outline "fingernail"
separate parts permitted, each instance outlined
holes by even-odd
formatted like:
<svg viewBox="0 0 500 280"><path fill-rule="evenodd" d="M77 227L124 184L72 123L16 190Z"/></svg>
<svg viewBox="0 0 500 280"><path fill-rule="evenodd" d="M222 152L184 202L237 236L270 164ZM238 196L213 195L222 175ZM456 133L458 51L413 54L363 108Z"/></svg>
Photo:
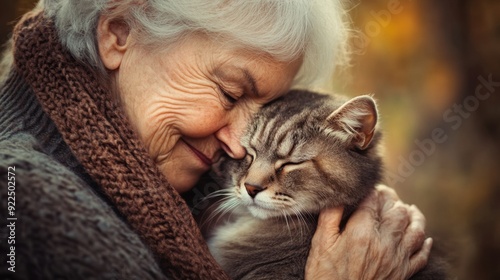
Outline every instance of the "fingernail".
<svg viewBox="0 0 500 280"><path fill-rule="evenodd" d="M433 243L433 239L430 237L428 237L425 241L425 245L428 246L432 246Z"/></svg>

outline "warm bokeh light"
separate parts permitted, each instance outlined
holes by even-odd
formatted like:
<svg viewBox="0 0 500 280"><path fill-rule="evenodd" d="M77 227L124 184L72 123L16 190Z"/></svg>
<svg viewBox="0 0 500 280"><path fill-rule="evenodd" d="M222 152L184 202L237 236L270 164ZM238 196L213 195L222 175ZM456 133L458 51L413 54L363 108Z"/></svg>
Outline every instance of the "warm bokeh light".
<svg viewBox="0 0 500 280"><path fill-rule="evenodd" d="M402 198L407 202L416 204L427 216L429 233L437 238L437 242L447 245L453 260L454 271L458 279L499 279L500 270L497 264L500 257L500 205L500 112L500 2L491 0L469 1L410 1L372 0L359 2L351 11L354 27L362 33L354 42L353 46L364 47L354 58L353 66L348 73L348 83L344 77L334 79L333 88L337 91L353 94L374 93L380 107L386 154L387 183L396 189ZM478 99L476 92L490 96L482 100Z"/></svg>

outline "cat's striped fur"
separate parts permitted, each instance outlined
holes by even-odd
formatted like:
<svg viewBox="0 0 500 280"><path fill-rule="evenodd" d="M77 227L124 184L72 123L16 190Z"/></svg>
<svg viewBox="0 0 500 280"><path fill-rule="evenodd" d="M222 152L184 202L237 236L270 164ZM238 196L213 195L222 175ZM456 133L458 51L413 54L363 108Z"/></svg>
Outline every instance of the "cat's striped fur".
<svg viewBox="0 0 500 280"><path fill-rule="evenodd" d="M252 122L241 143L249 152L245 160L222 159L215 168L221 177L226 189L221 191L226 195L218 210L231 218L227 223L217 228L209 240L209 246L213 255L233 279L304 279L304 269L312 238L317 222L317 216L322 208L344 205L352 209L371 191L381 178L382 164L378 149L380 136L376 126L378 117L375 102L370 96L361 96L350 100L341 96L330 96L304 91L293 91L263 107Z"/></svg>
<svg viewBox="0 0 500 280"><path fill-rule="evenodd" d="M381 160L377 150L378 133L375 129L377 115L374 100L368 96L359 97L347 104L348 99L340 96L329 96L303 91L292 91L283 97L263 107L254 119L242 141L248 153L246 159L238 161L225 158L219 164L218 171L224 178L228 197L218 210L231 212L232 221L218 228L209 242L212 253L233 279L302 279L310 242L316 226L317 213L325 207L344 205L354 205L364 198L381 178Z"/></svg>

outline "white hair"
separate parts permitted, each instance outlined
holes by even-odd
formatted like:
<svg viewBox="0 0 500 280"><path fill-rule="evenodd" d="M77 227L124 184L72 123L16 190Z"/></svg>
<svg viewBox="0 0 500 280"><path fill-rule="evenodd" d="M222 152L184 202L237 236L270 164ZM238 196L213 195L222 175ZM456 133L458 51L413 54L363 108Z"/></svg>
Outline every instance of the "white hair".
<svg viewBox="0 0 500 280"><path fill-rule="evenodd" d="M119 0L45 0L45 12L55 19L58 32L62 42L76 58L104 72L104 68L99 56L96 39L96 29L99 17L104 14L113 19L124 21L140 38L139 43L167 46L178 40L183 36L195 32L203 32L215 38L225 38L228 44L233 43L253 51L261 51L280 61L292 61L303 56L303 64L294 82L295 86L304 86L315 85L331 79L334 69L348 62L348 40L349 34L347 13L343 5L343 0Z"/></svg>

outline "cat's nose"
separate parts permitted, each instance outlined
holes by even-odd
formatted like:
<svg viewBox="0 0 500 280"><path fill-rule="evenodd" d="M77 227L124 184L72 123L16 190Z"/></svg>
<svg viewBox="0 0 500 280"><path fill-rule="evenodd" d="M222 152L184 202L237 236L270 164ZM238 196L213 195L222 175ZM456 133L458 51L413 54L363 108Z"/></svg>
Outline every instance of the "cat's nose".
<svg viewBox="0 0 500 280"><path fill-rule="evenodd" d="M249 184L248 183L244 183L247 193L251 196L249 197L255 198L255 197L257 194L258 193L266 189L266 188L261 186Z"/></svg>

